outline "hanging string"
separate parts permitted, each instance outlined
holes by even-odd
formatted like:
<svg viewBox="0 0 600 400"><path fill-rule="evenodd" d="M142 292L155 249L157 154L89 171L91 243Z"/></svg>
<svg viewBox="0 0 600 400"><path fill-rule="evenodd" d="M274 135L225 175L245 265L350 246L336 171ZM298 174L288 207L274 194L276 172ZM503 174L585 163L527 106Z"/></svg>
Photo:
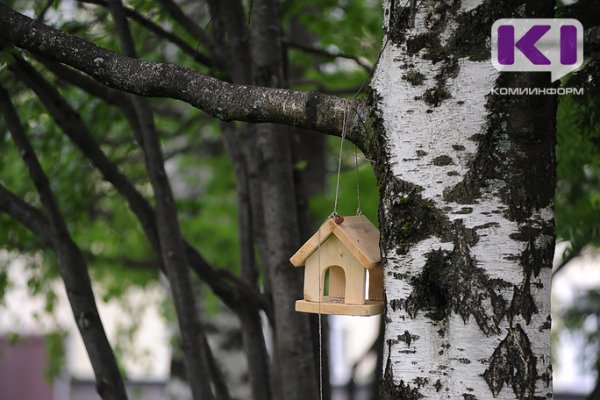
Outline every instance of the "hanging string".
<svg viewBox="0 0 600 400"><path fill-rule="evenodd" d="M344 140L346 135L346 126L347 110L344 110L343 119L343 124L340 145L337 171L336 184L335 197L334 206L332 214L335 217L337 214L337 209L339 194L340 178L341 172L341 168L343 149Z"/></svg>
<svg viewBox="0 0 600 400"><path fill-rule="evenodd" d="M331 215L333 217L337 216L337 210L339 191L343 143L347 133L347 109L344 110L343 123L339 154L338 163L334 209ZM357 99L359 95L364 89L372 77L376 67L381 59L382 55L390 40L390 36L386 35L384 43L378 54L377 58L374 65L353 96L353 100ZM418 3L414 0L408 0L406 6L401 8L401 12L396 14L390 25L395 28L402 19L405 13L408 9L415 13L416 8L420 6L423 2L423 0L419 0ZM360 193L358 167L358 149L355 149L355 156L356 183L357 197L357 207L356 214L361 216L362 212L360 202ZM354 106L352 110L353 115L351 117L352 119L355 115L366 130L367 128L365 123L358 112L358 107ZM374 162L363 156L360 157L363 158L371 162ZM412 7L407 7L409 3Z"/></svg>
<svg viewBox="0 0 600 400"><path fill-rule="evenodd" d="M323 400L323 377L322 354L322 337L321 304L322 299L321 270L321 259L320 255L321 239L321 229L324 224L322 224L318 231L318 247L317 251L318 255L318 276L319 282L318 315L318 333L319 367L319 392L320 396L319 399ZM327 223L327 220L324 222Z"/></svg>
<svg viewBox="0 0 600 400"><path fill-rule="evenodd" d="M357 204L356 215L362 215L362 212L360 200L360 189L359 176L358 155L358 148L356 145L355 150L355 166L356 184Z"/></svg>

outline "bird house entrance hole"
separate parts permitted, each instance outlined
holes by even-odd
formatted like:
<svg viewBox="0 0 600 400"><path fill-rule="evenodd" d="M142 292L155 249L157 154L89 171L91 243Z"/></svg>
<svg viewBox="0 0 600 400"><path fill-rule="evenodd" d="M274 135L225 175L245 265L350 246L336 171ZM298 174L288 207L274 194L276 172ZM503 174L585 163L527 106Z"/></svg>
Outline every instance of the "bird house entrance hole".
<svg viewBox="0 0 600 400"><path fill-rule="evenodd" d="M327 268L325 272L324 281L322 285L323 289L323 293L324 297L328 297L333 300L334 299L339 299L342 303L345 297L346 282L344 270L338 266L332 266Z"/></svg>

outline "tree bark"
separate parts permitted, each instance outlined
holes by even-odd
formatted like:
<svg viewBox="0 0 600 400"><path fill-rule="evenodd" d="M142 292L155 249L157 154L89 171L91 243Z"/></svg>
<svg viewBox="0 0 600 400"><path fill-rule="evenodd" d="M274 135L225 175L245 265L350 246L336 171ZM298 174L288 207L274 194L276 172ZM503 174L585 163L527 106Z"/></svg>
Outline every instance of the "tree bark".
<svg viewBox="0 0 600 400"><path fill-rule="evenodd" d="M269 277L271 284L276 325L274 331L276 357L280 387L277 388L282 399L287 400L313 398L319 398L319 388L316 380L315 355L311 338L310 320L307 314L296 313L294 308L295 300L302 298L302 272L290 267L289 257L301 245L293 175L292 155L289 135L282 135L278 130L282 128L272 124L257 125L257 147L260 170L266 243L266 254L265 261L269 266ZM269 0L254 0L250 14L254 81L257 85L273 87L282 87L284 83L283 51L281 45L280 22L275 1Z"/></svg>
<svg viewBox="0 0 600 400"><path fill-rule="evenodd" d="M130 95L141 129L143 142L140 144L144 151L146 166L156 202L157 229L163 263L168 277L181 334L181 345L189 383L195 400L206 399L213 399L209 376L213 375L214 367L209 365L209 352L203 328L199 315L199 310L187 267L187 260L184 243L180 230L175 202L165 169L160 142L154 124L154 116L147 99ZM120 0L108 0L109 5L121 44L127 56L133 58L137 57L135 48Z"/></svg>
<svg viewBox="0 0 600 400"><path fill-rule="evenodd" d="M253 235L254 229L254 221L252 213L251 193L246 160L242 150L238 147L241 143L239 132L232 131L236 128L231 126L222 126L222 134L235 172L238 212L238 232L240 244L240 270L242 279L249 285L258 291L258 271L256 267L256 255ZM259 310L255 308L250 307L239 313L242 331L244 350L247 357L249 374L253 400L268 400L272 398L269 358L267 351Z"/></svg>
<svg viewBox="0 0 600 400"><path fill-rule="evenodd" d="M15 109L5 88L0 85L0 108L12 136L28 169L31 178L37 190L42 204L48 216L47 223L42 221L37 211L16 200L14 196L2 189L0 195L12 204L12 209L19 212L24 225L40 230L39 234L51 244L56 255L60 274L63 281L76 324L81 336L95 374L97 392L104 399L127 399L125 387L111 347L103 327L97 308L85 259L81 251L71 237L65 221L51 188L47 177L26 135Z"/></svg>
<svg viewBox="0 0 600 400"><path fill-rule="evenodd" d="M555 97L549 96L532 97L491 95L493 87L516 86L550 86L549 74L500 74L491 66L487 41L492 23L501 17L553 16L553 1L536 1L527 3L483 1L438 3L430 7L419 3L407 8L395 1L385 1L385 45L371 85L374 131L368 140L381 194L380 221L386 295L385 368L380 393L382 399L491 399L538 399L551 397L550 334L550 282L555 230L552 205L554 189Z"/></svg>

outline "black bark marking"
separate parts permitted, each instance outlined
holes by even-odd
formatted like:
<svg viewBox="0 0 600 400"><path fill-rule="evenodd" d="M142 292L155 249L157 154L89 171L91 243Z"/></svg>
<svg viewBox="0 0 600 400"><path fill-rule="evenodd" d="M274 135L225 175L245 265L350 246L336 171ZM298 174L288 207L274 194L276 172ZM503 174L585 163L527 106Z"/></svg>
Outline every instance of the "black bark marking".
<svg viewBox="0 0 600 400"><path fill-rule="evenodd" d="M518 399L528 399L534 396L536 382L538 377L536 366L536 358L532 352L530 343L528 337L519 324L513 328L509 328L506 336L500 343L493 353L488 369L484 372L483 376L494 396L498 395L504 385L511 385L514 392Z"/></svg>
<svg viewBox="0 0 600 400"><path fill-rule="evenodd" d="M387 27L384 26L384 35L387 35L392 44L400 45L405 39L405 31L410 25L410 20L412 11L410 7L405 7L398 3L392 0L390 7L391 11Z"/></svg>
<svg viewBox="0 0 600 400"><path fill-rule="evenodd" d="M461 209L455 212L455 214L471 214L473 212L473 208L471 207L462 207Z"/></svg>
<svg viewBox="0 0 600 400"><path fill-rule="evenodd" d="M436 157L432 160L432 164L436 166L441 166L452 165L455 163L454 162L450 156L446 155L442 155L437 157Z"/></svg>
<svg viewBox="0 0 600 400"><path fill-rule="evenodd" d="M402 335L398 335L398 340L401 341L405 342L407 346L410 346L412 342L418 340L419 338L419 336L417 335L413 335L409 332L405 330L405 331Z"/></svg>
<svg viewBox="0 0 600 400"><path fill-rule="evenodd" d="M423 396L418 389L404 382L404 380L400 380L399 384L395 384L391 364L391 360L388 355L385 371L379 386L379 396L380 400L417 400L423 398Z"/></svg>
<svg viewBox="0 0 600 400"><path fill-rule="evenodd" d="M520 263L524 269L524 274L527 278L538 276L542 268L552 268L552 263L554 252L555 242L555 238L554 234L555 230L554 225L554 221L544 224L545 226L539 230L537 234L533 234L528 238L526 246L520 257Z"/></svg>
<svg viewBox="0 0 600 400"><path fill-rule="evenodd" d="M411 245L432 235L443 222L443 218L432 201L423 199L420 194L421 188L390 176L382 189L381 198L390 217L389 221L384 225L380 225L383 237L389 238L388 242L397 244L396 250L397 254L406 254Z"/></svg>
<svg viewBox="0 0 600 400"><path fill-rule="evenodd" d="M437 250L431 252L426 255L426 263L421 274L419 276L412 279L413 291L405 303L405 309L411 318L415 318L419 310L424 311L426 316L434 320L438 321L444 318L448 315L448 299L447 276L449 268L449 253L442 250Z"/></svg>
<svg viewBox="0 0 600 400"><path fill-rule="evenodd" d="M487 335L499 333L499 325L507 311L507 305L504 299L496 293L496 288L507 286L506 282L489 279L484 269L476 267L476 260L472 257L464 244L456 243L453 251L435 250L425 255L426 261L421 274L412 279L413 291L404 304L405 310L414 319L420 309L427 317L438 321L447 317L452 312L459 314L466 324L471 315L481 329Z"/></svg>
<svg viewBox="0 0 600 400"><path fill-rule="evenodd" d="M546 207L551 204L554 194L554 184L555 168L554 161L555 133L555 120L546 116L553 115L556 105L554 96L497 96L489 94L486 107L489 111L486 131L473 135L471 139L478 142L477 152L469 164L469 170L462 181L444 194L446 200L464 204L472 203L480 197L480 191L487 186L489 182L504 182L496 188L507 207L505 217L512 221L524 221L531 216L532 212ZM496 80L496 87L548 87L549 78L544 74L524 73L526 74L503 74Z"/></svg>
<svg viewBox="0 0 600 400"><path fill-rule="evenodd" d="M513 291L513 298L512 298L508 314L509 322L512 324L514 317L520 314L524 319L528 326L530 324L532 315L538 313L538 309L530 290L530 283L527 277L520 288L515 285Z"/></svg>
<svg viewBox="0 0 600 400"><path fill-rule="evenodd" d="M418 389L428 384L429 383L429 379L428 378L418 377L413 379L413 382L417 388Z"/></svg>
<svg viewBox="0 0 600 400"><path fill-rule="evenodd" d="M539 328L540 333L541 332L545 330L550 330L552 322L551 315L549 315L548 314L547 319Z"/></svg>

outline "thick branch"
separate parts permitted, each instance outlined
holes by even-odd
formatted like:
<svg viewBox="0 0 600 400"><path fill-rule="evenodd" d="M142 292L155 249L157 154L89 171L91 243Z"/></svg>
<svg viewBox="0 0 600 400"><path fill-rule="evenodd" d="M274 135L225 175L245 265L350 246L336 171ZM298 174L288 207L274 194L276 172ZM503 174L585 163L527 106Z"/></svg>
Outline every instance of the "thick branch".
<svg viewBox="0 0 600 400"><path fill-rule="evenodd" d="M290 90L230 84L207 76L182 66L137 60L119 55L86 41L64 33L29 18L0 3L0 25L5 27L0 34L20 47L54 60L62 62L88 74L108 86L144 96L167 97L182 100L224 121L236 120L256 123L267 122L297 126L337 136L341 134L345 112L350 116L348 139L356 143L361 143L358 115L364 112L361 104L353 100L339 98L315 92L302 92Z"/></svg>
<svg viewBox="0 0 600 400"><path fill-rule="evenodd" d="M71 238L65 221L50 187L49 182L28 139L8 94L4 87L0 86L0 107L6 123L28 169L31 178L39 194L41 202L48 215L49 224L51 233L50 240L56 254L61 276L64 283L73 313L95 374L97 391L102 398L109 399L123 399L127 398L122 378L113 353L107 338L97 309L85 259L79 248Z"/></svg>

